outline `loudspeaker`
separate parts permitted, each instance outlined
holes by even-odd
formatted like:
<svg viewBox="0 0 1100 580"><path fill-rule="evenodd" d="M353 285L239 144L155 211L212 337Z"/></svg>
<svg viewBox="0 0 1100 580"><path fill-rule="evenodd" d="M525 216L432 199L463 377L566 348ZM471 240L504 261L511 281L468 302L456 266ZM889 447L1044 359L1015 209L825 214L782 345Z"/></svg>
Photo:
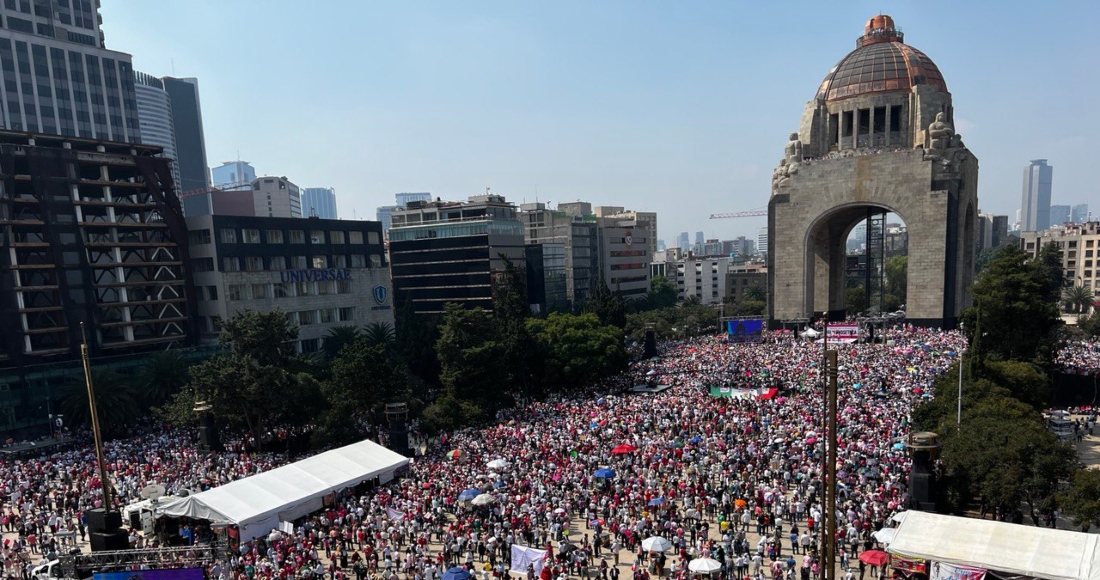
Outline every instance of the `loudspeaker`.
<svg viewBox="0 0 1100 580"><path fill-rule="evenodd" d="M389 447L394 451L405 456L411 456L411 451L409 447L409 436L407 427L402 423L393 423L388 431L389 439Z"/></svg>
<svg viewBox="0 0 1100 580"><path fill-rule="evenodd" d="M912 507L919 509L926 509L922 507L930 504L934 506L935 502L935 493L933 475L925 473L911 473L909 488L910 500Z"/></svg>
<svg viewBox="0 0 1100 580"><path fill-rule="evenodd" d="M655 333L651 330L647 330L645 333L643 357L645 359L653 358L658 355L655 339Z"/></svg>
<svg viewBox="0 0 1100 580"><path fill-rule="evenodd" d="M90 535L90 543L92 552L110 551L119 550L125 550L129 548L128 537L126 532L119 530L111 532L92 532Z"/></svg>
<svg viewBox="0 0 1100 580"><path fill-rule="evenodd" d="M212 413L207 412L202 415L201 419L201 423L198 429L199 443L199 447L201 451L210 452L219 452L223 451L218 431L216 427Z"/></svg>
<svg viewBox="0 0 1100 580"><path fill-rule="evenodd" d="M120 512L108 512L102 508L96 508L87 511L86 513L88 520L87 526L90 531L95 532L111 532L119 529L122 524L122 518Z"/></svg>

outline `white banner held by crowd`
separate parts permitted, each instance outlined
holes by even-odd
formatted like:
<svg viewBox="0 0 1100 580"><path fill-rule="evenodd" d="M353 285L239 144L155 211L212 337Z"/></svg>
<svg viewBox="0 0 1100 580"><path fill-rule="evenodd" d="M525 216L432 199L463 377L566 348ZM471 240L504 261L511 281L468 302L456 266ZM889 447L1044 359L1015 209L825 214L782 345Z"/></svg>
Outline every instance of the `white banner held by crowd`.
<svg viewBox="0 0 1100 580"><path fill-rule="evenodd" d="M547 555L547 551L528 547L516 544L511 545L511 571L525 575L528 565L532 566L536 576L540 575L544 565Z"/></svg>
<svg viewBox="0 0 1100 580"><path fill-rule="evenodd" d="M388 507L387 506L386 511L387 515L391 520L398 521L403 521L405 517L405 513Z"/></svg>

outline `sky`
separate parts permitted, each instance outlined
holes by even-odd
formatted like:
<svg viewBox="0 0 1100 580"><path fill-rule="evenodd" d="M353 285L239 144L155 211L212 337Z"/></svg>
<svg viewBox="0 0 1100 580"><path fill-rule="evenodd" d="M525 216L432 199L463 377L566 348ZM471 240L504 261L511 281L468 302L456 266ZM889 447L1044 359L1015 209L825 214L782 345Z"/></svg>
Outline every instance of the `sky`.
<svg viewBox="0 0 1100 580"><path fill-rule="evenodd" d="M708 220L710 213L766 209L772 170L826 73L853 48L869 16L889 13L910 43L937 63L953 96L956 129L979 160L979 199L982 212L1014 215L1020 204L1023 169L1031 159L1046 158L1054 168L1052 204L1086 203L1100 216L1093 141L1100 132L1100 67L1099 2L963 2L928 0L905 2L799 2L557 0L552 2L312 0L101 0L106 47L132 54L135 69L158 76L196 77L199 81L208 163L213 166L237 158L251 162L259 174L285 176L301 187L335 187L340 218L375 219L375 207L394 204L394 192L429 192L446 200L462 200L490 189L516 203L582 201L658 213L659 236L672 246L679 231L704 231L707 238L755 237L765 218Z"/></svg>

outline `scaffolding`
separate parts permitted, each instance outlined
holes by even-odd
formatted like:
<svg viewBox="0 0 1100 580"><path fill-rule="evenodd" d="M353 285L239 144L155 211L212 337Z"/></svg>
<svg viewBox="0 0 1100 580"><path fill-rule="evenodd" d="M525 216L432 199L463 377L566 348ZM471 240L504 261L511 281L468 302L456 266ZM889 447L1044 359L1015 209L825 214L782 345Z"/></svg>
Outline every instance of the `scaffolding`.
<svg viewBox="0 0 1100 580"><path fill-rule="evenodd" d="M70 554L59 557L60 577L68 579L86 578L96 573L137 569L164 569L201 567L219 560L225 560L228 553L225 546L217 544L205 544L192 546L120 550Z"/></svg>
<svg viewBox="0 0 1100 580"><path fill-rule="evenodd" d="M867 310L871 312L882 313L884 306L885 284L885 263L886 211L868 207L867 211L865 240L866 240L864 280L864 289L866 298Z"/></svg>

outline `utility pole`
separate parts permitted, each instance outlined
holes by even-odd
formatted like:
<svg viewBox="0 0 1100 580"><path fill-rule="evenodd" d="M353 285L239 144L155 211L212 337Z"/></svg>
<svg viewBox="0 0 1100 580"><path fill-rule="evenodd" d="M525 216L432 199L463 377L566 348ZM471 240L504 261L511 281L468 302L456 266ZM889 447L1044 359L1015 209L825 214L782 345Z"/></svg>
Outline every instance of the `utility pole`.
<svg viewBox="0 0 1100 580"><path fill-rule="evenodd" d="M825 511L827 515L825 521L826 544L824 568L826 572L825 580L836 580L836 489L837 435L838 389L837 385L838 373L838 350L826 350L827 393L828 409L828 447L826 471L827 483L827 488Z"/></svg>
<svg viewBox="0 0 1100 580"><path fill-rule="evenodd" d="M112 500L110 487L103 450L103 445L90 367L89 351L83 322L80 323L82 337L81 354L90 408L96 454L101 482L105 514L112 511Z"/></svg>

